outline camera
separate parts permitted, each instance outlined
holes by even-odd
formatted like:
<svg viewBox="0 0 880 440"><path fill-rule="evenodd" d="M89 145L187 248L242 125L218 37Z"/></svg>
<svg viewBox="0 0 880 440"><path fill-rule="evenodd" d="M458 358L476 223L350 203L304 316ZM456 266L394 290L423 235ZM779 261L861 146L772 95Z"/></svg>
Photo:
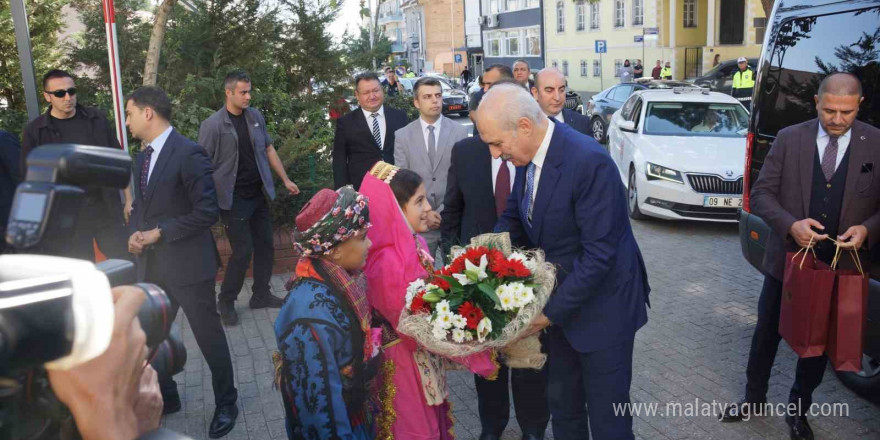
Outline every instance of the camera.
<svg viewBox="0 0 880 440"><path fill-rule="evenodd" d="M182 371L186 360L186 350L173 324L174 316L171 301L159 287L151 284L137 284L134 263L122 260L108 260L96 265L90 262L50 255L64 247L74 232L87 187L126 188L130 179L131 159L124 151L68 144L56 144L36 148L29 156L26 180L17 188L7 229L6 242L18 251L43 255L0 255L0 438L78 438L69 412L52 393L45 369L68 369L89 361L102 354L110 344L114 323L114 309L111 286L134 285L147 297L137 314L147 338L150 364L160 373L172 375Z"/></svg>

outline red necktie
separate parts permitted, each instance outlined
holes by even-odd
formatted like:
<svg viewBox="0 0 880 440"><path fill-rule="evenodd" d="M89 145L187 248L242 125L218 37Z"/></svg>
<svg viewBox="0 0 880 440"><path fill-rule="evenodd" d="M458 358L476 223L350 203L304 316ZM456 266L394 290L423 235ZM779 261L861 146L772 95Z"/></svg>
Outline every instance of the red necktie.
<svg viewBox="0 0 880 440"><path fill-rule="evenodd" d="M495 197L496 213L499 218L506 208L507 200L510 194L510 186L511 178L509 169L507 165L507 160L502 159L502 163L497 175L496 179L494 195Z"/></svg>

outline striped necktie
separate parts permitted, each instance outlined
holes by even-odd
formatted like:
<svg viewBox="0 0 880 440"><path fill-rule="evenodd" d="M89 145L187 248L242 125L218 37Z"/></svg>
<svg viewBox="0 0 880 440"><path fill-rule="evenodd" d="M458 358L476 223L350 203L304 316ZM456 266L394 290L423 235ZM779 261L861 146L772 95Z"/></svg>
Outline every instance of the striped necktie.
<svg viewBox="0 0 880 440"><path fill-rule="evenodd" d="M526 216L528 225L531 226L532 218L534 183L536 164L530 162L527 168L526 181L526 188L522 204L523 208L522 211Z"/></svg>
<svg viewBox="0 0 880 440"><path fill-rule="evenodd" d="M378 120L379 113L371 113L372 121L372 133L374 140L376 144L381 151L383 148L381 133Z"/></svg>

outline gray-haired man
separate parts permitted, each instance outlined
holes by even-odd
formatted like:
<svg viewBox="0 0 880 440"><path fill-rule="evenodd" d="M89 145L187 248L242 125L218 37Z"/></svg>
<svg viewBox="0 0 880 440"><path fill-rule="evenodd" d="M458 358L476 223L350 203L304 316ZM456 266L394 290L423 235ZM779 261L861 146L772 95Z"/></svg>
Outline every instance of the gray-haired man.
<svg viewBox="0 0 880 440"><path fill-rule="evenodd" d="M254 257L253 272L254 277L253 294L249 304L251 308L280 307L284 301L270 294L269 281L271 277L274 252L272 227L268 201L275 198L275 191L270 169L274 171L291 194L298 195L300 190L288 177L267 131L265 120L259 110L248 107L251 96L251 81L244 72L231 72L225 79L225 105L202 123L199 132L199 144L206 149L212 160L214 178L221 215L232 249L218 300L218 307L224 325L236 325L239 320L233 304L242 288L252 253Z"/></svg>

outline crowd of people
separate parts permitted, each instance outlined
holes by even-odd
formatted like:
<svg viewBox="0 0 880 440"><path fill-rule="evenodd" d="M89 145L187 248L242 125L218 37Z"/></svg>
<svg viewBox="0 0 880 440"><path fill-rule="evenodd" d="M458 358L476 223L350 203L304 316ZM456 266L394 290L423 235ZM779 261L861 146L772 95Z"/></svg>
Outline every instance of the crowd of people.
<svg viewBox="0 0 880 440"><path fill-rule="evenodd" d="M551 417L555 439L634 439L631 412L614 413L615 406L629 403L635 333L646 324L650 289L645 265L629 221L625 188L608 153L591 137L589 120L564 106L567 87L564 74L550 67L533 75L518 62L513 67L497 64L486 67L472 105L473 136L459 123L442 115L442 85L433 77L418 78L411 92L419 117L411 122L404 111L384 105L386 88L401 93L386 69L386 85L370 71L353 78L359 108L337 119L332 153L334 189L319 190L297 215L293 240L299 259L286 286L285 300L270 294L273 250L269 205L275 197L273 173L292 195L300 190L284 171L261 111L250 107L251 79L243 72L231 72L224 81L225 104L200 125L198 143L173 129L170 99L159 87L141 86L125 99L126 125L143 146L134 161L131 186L124 191L89 190L71 247L57 253L93 260L93 241L107 257L135 260L139 280L160 285L170 296L174 313L182 309L210 368L216 408L209 429L209 438L223 437L233 429L239 412L230 353L223 327L239 323L234 304L252 259L254 279L250 308L281 308L275 324L278 350L274 357L289 438L409 439L437 440L454 438L446 370L460 367L474 372L482 440L500 439L509 421L510 389L523 439L543 439ZM754 188L753 205L778 233L768 245L768 270L749 362L747 394L741 405L729 408L723 420L736 421L752 406L763 403L779 337L775 329L781 293L780 272L785 250L818 238L809 227L824 228L858 250L880 225L873 211L853 202L844 171L871 159L860 143L878 130L854 121L861 95L857 80L846 73L828 76L816 93L820 118L781 133ZM432 278L454 245L467 245L475 235L506 231L516 247L541 250L558 269L556 288L542 314L531 323L530 334L539 334L549 362L540 370L506 368L496 353L481 352L466 358L442 358L397 331L409 282ZM75 80L66 72L53 69L42 78L48 112L26 125L17 173L24 173L27 153L43 144L61 142L120 148L107 119L96 109L77 105ZM825 357L799 363L791 400L808 403L824 372ZM173 377L142 377L131 372L126 378L159 386L165 415L182 408ZM220 261L210 228L220 219L233 249L218 296L214 285ZM786 193L801 180L797 156L812 158L818 145L812 193ZM59 397L85 420L94 408L76 404L75 387L54 381ZM136 428L139 433L158 426L156 392L153 399L124 415L143 414L150 422ZM804 414L789 419L793 438L813 438ZM812 203L808 213L800 202L818 194L821 180L826 204ZM793 139L816 138L805 153L794 153ZM116 406L136 408L137 393L129 390ZM122 301L122 325L131 325L134 305ZM134 334L123 349L138 358L139 335ZM841 221L819 224L810 217L837 218ZM64 379L71 383L86 382L74 372ZM630 75L643 74L638 59ZM84 434L98 426L83 423Z"/></svg>

